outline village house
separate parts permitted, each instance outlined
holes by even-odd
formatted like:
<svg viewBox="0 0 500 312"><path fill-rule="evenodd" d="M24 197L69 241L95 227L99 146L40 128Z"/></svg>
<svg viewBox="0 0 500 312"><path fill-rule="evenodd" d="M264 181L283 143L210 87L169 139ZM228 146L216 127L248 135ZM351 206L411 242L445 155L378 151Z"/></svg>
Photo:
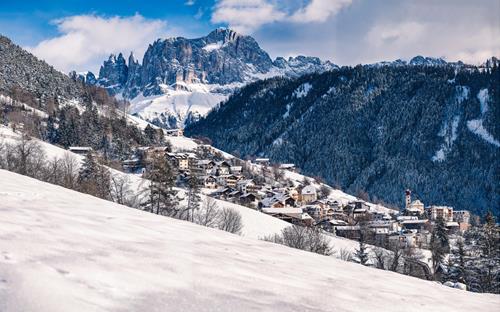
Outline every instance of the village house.
<svg viewBox="0 0 500 312"><path fill-rule="evenodd" d="M430 220L432 221L436 221L437 219L442 218L444 222L452 222L453 220L453 209L452 207L444 206L431 206L427 208L427 214Z"/></svg>
<svg viewBox="0 0 500 312"><path fill-rule="evenodd" d="M410 230L423 231L428 229L429 227L429 221L426 219L412 219L410 220L405 220L401 221L401 225L404 230Z"/></svg>
<svg viewBox="0 0 500 312"><path fill-rule="evenodd" d="M216 189L217 187L217 179L213 176L209 175L209 176L204 177L203 182L204 180L204 187L210 189Z"/></svg>
<svg viewBox="0 0 500 312"><path fill-rule="evenodd" d="M152 160L155 156L166 157L166 155L169 151L170 147L148 147L150 148L143 149L144 153L144 157L146 161L147 162L151 162Z"/></svg>
<svg viewBox="0 0 500 312"><path fill-rule="evenodd" d="M348 239L359 240L360 236L361 228L359 225L350 226L352 225L347 225L345 226L336 226L335 229L335 234L338 236L348 238Z"/></svg>
<svg viewBox="0 0 500 312"><path fill-rule="evenodd" d="M387 221L392 220L392 216L386 213L378 212L373 212L372 215L372 219L375 221Z"/></svg>
<svg viewBox="0 0 500 312"><path fill-rule="evenodd" d="M222 161L220 162L216 162L215 165L216 169L215 170L215 175L226 175L230 174L230 168L231 166L226 161Z"/></svg>
<svg viewBox="0 0 500 312"><path fill-rule="evenodd" d="M224 200L227 199L229 193L233 192L235 190L228 187L222 187L211 193L211 196L216 198Z"/></svg>
<svg viewBox="0 0 500 312"><path fill-rule="evenodd" d="M231 166L230 169L230 173L236 175L241 175L242 171L242 166Z"/></svg>
<svg viewBox="0 0 500 312"><path fill-rule="evenodd" d="M242 194L239 198L239 200L240 204L247 205L256 206L257 202L258 204L258 199L256 195L252 193L245 193L247 194Z"/></svg>
<svg viewBox="0 0 500 312"><path fill-rule="evenodd" d="M322 229L328 232L336 234L336 228L339 226L347 226L349 225L346 221L335 219L330 220L325 219L318 221L315 225L315 226L319 226Z"/></svg>
<svg viewBox="0 0 500 312"><path fill-rule="evenodd" d="M242 178L243 177L232 174L230 174L224 176L225 185L228 187L232 188L236 188L237 186L237 182L242 179Z"/></svg>
<svg viewBox="0 0 500 312"><path fill-rule="evenodd" d="M257 158L256 160L255 158L255 163L263 166L269 166L270 162L269 158Z"/></svg>
<svg viewBox="0 0 500 312"><path fill-rule="evenodd" d="M93 149L90 147L72 146L68 148L68 150L73 153L84 156L88 154L93 152Z"/></svg>
<svg viewBox="0 0 500 312"><path fill-rule="evenodd" d="M198 160L197 165L198 168L205 174L210 175L215 173L214 170L216 164L214 161L210 160L202 159L204 160Z"/></svg>
<svg viewBox="0 0 500 312"><path fill-rule="evenodd" d="M229 201L236 202L239 200L240 196L244 195L243 194L241 191L234 189L232 191L227 194L227 198Z"/></svg>
<svg viewBox="0 0 500 312"><path fill-rule="evenodd" d="M259 188L252 179L249 179L245 180L241 180L237 182L237 189L243 193L258 193L256 192L260 189Z"/></svg>
<svg viewBox="0 0 500 312"><path fill-rule="evenodd" d="M173 137L183 136L183 129L178 128L176 129L163 129L164 133L168 136L175 136Z"/></svg>
<svg viewBox="0 0 500 312"><path fill-rule="evenodd" d="M286 189L289 196L293 198L296 202L299 201L300 195L299 196L299 191L294 187L290 187Z"/></svg>
<svg viewBox="0 0 500 312"><path fill-rule="evenodd" d="M166 153L166 155L169 160L177 169L182 171L189 170L189 168L193 165L196 160L196 155L192 153L174 153L168 152L170 153Z"/></svg>
<svg viewBox="0 0 500 312"><path fill-rule="evenodd" d="M391 246L397 246L398 243L401 248L411 247L422 248L428 246L429 240L429 233L418 233L409 231L398 234L393 234L388 236L388 241Z"/></svg>
<svg viewBox="0 0 500 312"><path fill-rule="evenodd" d="M313 185L309 185L302 188L300 195L300 201L306 204L309 203L313 202L317 200L317 193L316 189Z"/></svg>
<svg viewBox="0 0 500 312"><path fill-rule="evenodd" d="M399 227L397 222L393 221L373 221L369 222L368 227L372 234L374 239L378 245L383 245L387 242L387 238L389 234L396 233L399 231Z"/></svg>
<svg viewBox="0 0 500 312"><path fill-rule="evenodd" d="M450 222L445 222L446 228L448 229L448 233L451 234L458 234L460 230L460 226L458 222L452 221L448 221Z"/></svg>
<svg viewBox="0 0 500 312"><path fill-rule="evenodd" d="M269 194L259 202L259 207L264 208L275 208L294 207L295 205L295 200L292 198L284 194L278 193L271 193L273 194Z"/></svg>
<svg viewBox="0 0 500 312"><path fill-rule="evenodd" d="M453 212L453 220L459 224L459 229L462 233L463 232L468 230L470 226L470 212L465 210L458 210Z"/></svg>
<svg viewBox="0 0 500 312"><path fill-rule="evenodd" d="M289 163L287 164L281 164L279 165L279 169L293 171L291 172L296 172L296 169L294 164Z"/></svg>
<svg viewBox="0 0 500 312"><path fill-rule="evenodd" d="M290 223L297 225L308 226L312 226L314 219L306 213L303 212L301 208L262 208L261 210L262 212Z"/></svg>
<svg viewBox="0 0 500 312"><path fill-rule="evenodd" d="M122 167L125 172L132 173L144 173L144 166L142 160L137 158L133 158L135 159L127 159L123 161L122 162Z"/></svg>
<svg viewBox="0 0 500 312"><path fill-rule="evenodd" d="M310 204L312 205L307 205L302 207L303 211L307 213L316 220L322 220L322 208L318 205L314 205Z"/></svg>

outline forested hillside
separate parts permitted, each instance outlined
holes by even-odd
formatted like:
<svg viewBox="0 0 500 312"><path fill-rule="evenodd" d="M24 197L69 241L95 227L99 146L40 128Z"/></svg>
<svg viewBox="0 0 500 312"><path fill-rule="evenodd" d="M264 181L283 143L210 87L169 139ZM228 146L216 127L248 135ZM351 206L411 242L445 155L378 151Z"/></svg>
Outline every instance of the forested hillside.
<svg viewBox="0 0 500 312"><path fill-rule="evenodd" d="M70 146L87 146L102 152L107 160L124 159L129 155L133 146L149 144L160 140L160 135L151 127L145 132L129 122L126 116L120 110L126 103L118 101L107 93L105 89L85 84L73 77L73 79L56 70L51 66L13 43L6 37L0 36L0 124L9 124L14 128L18 125L31 135L49 142L66 148Z"/></svg>
<svg viewBox="0 0 500 312"><path fill-rule="evenodd" d="M297 79L275 78L254 83L242 89L197 123L185 129L188 135L209 137L218 148L244 156L269 156L275 162L294 162L304 173L322 177L328 182L352 193L362 190L368 192L372 200L379 199L401 206L403 201L403 191L408 188L426 204L447 205L480 213L490 209L499 215L500 189L499 183L500 171L500 102L499 95L500 81L497 67L481 69L465 66L446 65L442 66L368 66L346 67L327 73L303 76Z"/></svg>

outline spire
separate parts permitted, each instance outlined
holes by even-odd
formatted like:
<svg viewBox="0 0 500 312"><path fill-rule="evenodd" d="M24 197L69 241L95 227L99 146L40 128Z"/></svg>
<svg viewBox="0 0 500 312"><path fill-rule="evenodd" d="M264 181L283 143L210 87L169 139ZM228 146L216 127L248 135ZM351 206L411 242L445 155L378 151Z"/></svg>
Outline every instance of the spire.
<svg viewBox="0 0 500 312"><path fill-rule="evenodd" d="M128 64L130 67L130 65L138 63L138 61L136 60L134 55L132 51L131 50L128 60Z"/></svg>
<svg viewBox="0 0 500 312"><path fill-rule="evenodd" d="M411 204L411 192L408 188L405 192L405 209L409 209Z"/></svg>

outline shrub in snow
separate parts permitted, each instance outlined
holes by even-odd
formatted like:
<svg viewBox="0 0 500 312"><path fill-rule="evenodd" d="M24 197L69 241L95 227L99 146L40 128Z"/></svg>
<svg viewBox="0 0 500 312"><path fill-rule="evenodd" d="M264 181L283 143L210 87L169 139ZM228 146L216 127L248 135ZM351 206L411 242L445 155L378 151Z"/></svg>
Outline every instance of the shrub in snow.
<svg viewBox="0 0 500 312"><path fill-rule="evenodd" d="M304 227L293 225L282 230L280 234L273 235L264 237L263 240L280 244L290 247L324 255L331 255L333 252L331 247L326 237L322 235L319 229L310 227Z"/></svg>

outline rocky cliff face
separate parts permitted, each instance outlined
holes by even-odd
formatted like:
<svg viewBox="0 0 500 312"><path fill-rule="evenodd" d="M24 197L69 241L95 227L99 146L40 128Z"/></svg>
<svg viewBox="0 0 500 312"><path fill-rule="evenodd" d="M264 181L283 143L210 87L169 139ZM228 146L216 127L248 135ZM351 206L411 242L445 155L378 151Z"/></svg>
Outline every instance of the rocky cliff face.
<svg viewBox="0 0 500 312"><path fill-rule="evenodd" d="M107 88L110 93L115 94L121 92L124 97L131 99L142 93L146 96L153 95L159 95L165 93L162 88L181 82L225 85L233 83L244 83L254 81L263 77L281 75L296 76L311 72L320 72L337 68L333 63L323 62L318 58L301 56L287 59L278 58L273 62L269 56L252 37L239 34L233 30L219 28L204 37L193 39L188 39L180 37L163 40L159 39L148 46L141 65L131 54L127 65L121 53L117 57L113 55L100 68L98 84Z"/></svg>
<svg viewBox="0 0 500 312"><path fill-rule="evenodd" d="M124 58L122 54L120 53L117 58L115 55L110 55L109 59L103 63L100 69L99 74L99 81L100 85L109 89L115 89L117 90L125 85L128 79L128 67Z"/></svg>

